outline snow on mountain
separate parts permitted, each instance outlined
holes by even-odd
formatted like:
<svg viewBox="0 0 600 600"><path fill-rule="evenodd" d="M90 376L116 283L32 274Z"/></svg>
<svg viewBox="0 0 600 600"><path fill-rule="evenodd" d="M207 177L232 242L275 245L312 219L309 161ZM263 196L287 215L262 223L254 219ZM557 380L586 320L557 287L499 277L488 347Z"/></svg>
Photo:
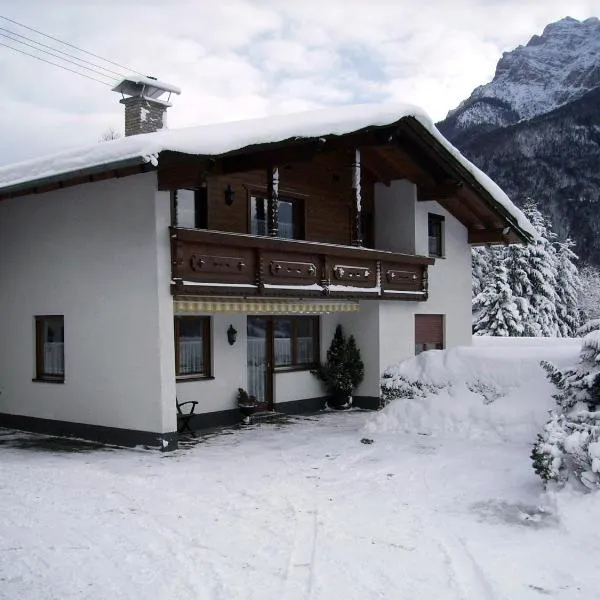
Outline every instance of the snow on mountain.
<svg viewBox="0 0 600 600"><path fill-rule="evenodd" d="M542 35L534 35L528 43L504 54L499 61L493 81L475 89L472 94L436 126L466 157L500 184L517 206L522 206L529 197L535 199L543 213L549 217L560 238L570 236L576 243L575 252L584 263L600 265L600 220L597 215L600 202L600 176L598 169L600 156L600 19L592 18L581 21L568 17L545 27Z"/></svg>
<svg viewBox="0 0 600 600"><path fill-rule="evenodd" d="M506 126L550 111L564 104L577 99L600 85L600 20L594 17L581 21L567 17L546 27L541 35L534 35L526 45L504 53L497 65L495 76L491 82L476 88L468 99L464 101L455 109L449 112L442 129L455 130L453 137L460 131L475 126L480 130Z"/></svg>

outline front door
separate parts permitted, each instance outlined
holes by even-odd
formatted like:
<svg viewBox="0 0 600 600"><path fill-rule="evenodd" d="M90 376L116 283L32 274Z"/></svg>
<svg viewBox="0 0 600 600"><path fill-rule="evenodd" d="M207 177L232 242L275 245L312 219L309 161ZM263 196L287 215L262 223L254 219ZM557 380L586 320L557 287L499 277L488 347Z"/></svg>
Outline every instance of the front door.
<svg viewBox="0 0 600 600"><path fill-rule="evenodd" d="M248 316L247 323L247 345L248 394L255 396L259 405L258 410L273 410L273 348L272 321L271 317Z"/></svg>

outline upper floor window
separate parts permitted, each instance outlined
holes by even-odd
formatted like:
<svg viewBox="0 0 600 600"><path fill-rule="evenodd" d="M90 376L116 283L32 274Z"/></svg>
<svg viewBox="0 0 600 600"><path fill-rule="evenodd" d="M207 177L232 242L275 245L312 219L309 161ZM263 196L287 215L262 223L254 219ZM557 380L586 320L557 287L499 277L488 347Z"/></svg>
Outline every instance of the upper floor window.
<svg viewBox="0 0 600 600"><path fill-rule="evenodd" d="M428 213L428 251L430 256L439 257L444 257L444 217L438 214Z"/></svg>
<svg viewBox="0 0 600 600"><path fill-rule="evenodd" d="M65 375L64 352L64 316L35 316L36 342L36 379L39 380L56 382L60 383L64 382Z"/></svg>
<svg viewBox="0 0 600 600"><path fill-rule="evenodd" d="M207 187L202 187L195 189L179 189L175 191L174 201L175 209L175 217L174 221L177 227L206 229L208 226L208 200Z"/></svg>
<svg viewBox="0 0 600 600"><path fill-rule="evenodd" d="M279 199L278 228L278 237L290 239L304 239L304 209L302 200L294 198L284 197ZM250 233L254 235L268 235L268 200L263 197L252 195L250 201Z"/></svg>

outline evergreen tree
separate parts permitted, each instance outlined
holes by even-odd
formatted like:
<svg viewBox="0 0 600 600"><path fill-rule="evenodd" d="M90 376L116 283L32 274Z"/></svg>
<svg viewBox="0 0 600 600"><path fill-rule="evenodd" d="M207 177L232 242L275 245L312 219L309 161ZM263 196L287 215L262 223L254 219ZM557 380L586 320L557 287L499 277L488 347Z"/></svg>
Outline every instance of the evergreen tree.
<svg viewBox="0 0 600 600"><path fill-rule="evenodd" d="M575 366L562 370L547 362L542 363L548 377L557 388L557 393L553 396L556 401L556 408L551 412L550 419L537 439L531 455L535 472L547 483L552 481L562 484L570 480L581 483L590 488L600 488L600 319L587 324L583 330L587 332L583 340L579 360Z"/></svg>
<svg viewBox="0 0 600 600"><path fill-rule="evenodd" d="M572 250L574 242L568 237L564 242L556 242L557 254L557 272L556 307L558 316L559 332L562 337L574 337L580 322L579 309L579 294L581 286L578 270L574 261L578 258Z"/></svg>
<svg viewBox="0 0 600 600"><path fill-rule="evenodd" d="M494 268L489 282L478 296L474 299L473 308L478 317L474 324L474 335L505 336L517 336L522 335L523 326L520 320L517 308L507 278L507 272L500 255L496 255L494 259Z"/></svg>
<svg viewBox="0 0 600 600"><path fill-rule="evenodd" d="M521 247L526 257L522 269L508 277L519 292L515 291L515 296L522 298L522 302L527 305L527 317L524 323L524 336L540 336L551 337L559 335L558 316L556 309L556 294L555 289L557 284L556 252L552 242L557 237L550 228L548 223L533 201L529 200L524 206L523 211L538 233L538 237L530 244ZM525 280L520 285L516 279L520 276L524 276Z"/></svg>
<svg viewBox="0 0 600 600"><path fill-rule="evenodd" d="M473 298L473 330L481 335L542 336L573 336L578 324L578 298L579 280L571 241L558 242L549 222L541 213L533 201L527 201L524 212L538 233L538 237L529 245L511 245L488 250L474 249L472 254L473 276L473 292L480 290ZM507 302L510 307L509 314L504 311L498 312L497 302ZM512 297L510 301L503 289L505 279ZM503 264L506 274L498 274L496 263ZM492 327L496 315L503 321ZM516 328L509 324L513 321L520 323ZM493 279L502 276L498 286ZM507 332L511 333L491 333L492 331Z"/></svg>
<svg viewBox="0 0 600 600"><path fill-rule="evenodd" d="M580 283L578 304L580 319L583 322L600 317L600 270L595 267L589 265L580 270L579 279Z"/></svg>
<svg viewBox="0 0 600 600"><path fill-rule="evenodd" d="M346 357L347 365L353 389L356 389L364 379L364 364L361 358L360 351L357 346L354 336L350 335L346 348Z"/></svg>
<svg viewBox="0 0 600 600"><path fill-rule="evenodd" d="M498 249L481 246L471 248L472 268L472 298L476 297L485 287L491 275L491 269L492 253Z"/></svg>

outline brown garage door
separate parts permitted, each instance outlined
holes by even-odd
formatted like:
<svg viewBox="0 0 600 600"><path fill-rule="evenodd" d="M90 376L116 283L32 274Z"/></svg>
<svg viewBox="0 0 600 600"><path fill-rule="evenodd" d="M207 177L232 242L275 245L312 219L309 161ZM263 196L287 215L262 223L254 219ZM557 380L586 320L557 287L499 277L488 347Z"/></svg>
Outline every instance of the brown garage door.
<svg viewBox="0 0 600 600"><path fill-rule="evenodd" d="M415 353L417 354L423 351L433 349L442 349L444 346L444 315L415 315Z"/></svg>

